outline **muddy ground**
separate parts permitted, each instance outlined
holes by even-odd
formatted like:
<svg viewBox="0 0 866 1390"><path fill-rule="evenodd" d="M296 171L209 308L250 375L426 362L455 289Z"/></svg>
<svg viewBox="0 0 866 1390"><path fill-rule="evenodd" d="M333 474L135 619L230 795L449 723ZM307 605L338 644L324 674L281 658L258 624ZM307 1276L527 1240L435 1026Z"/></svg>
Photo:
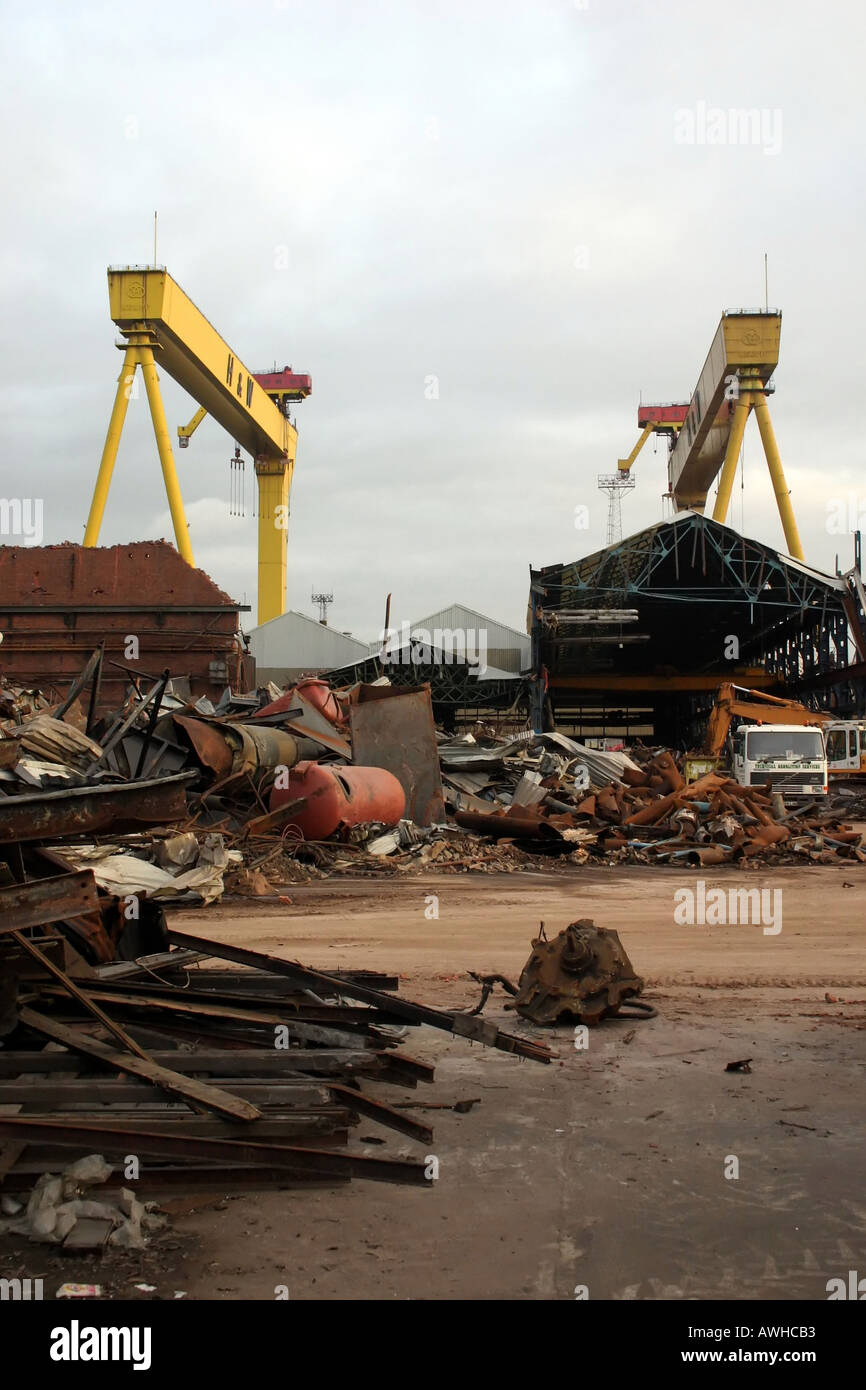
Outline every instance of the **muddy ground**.
<svg viewBox="0 0 866 1390"><path fill-rule="evenodd" d="M272 1299L279 1285L294 1299L571 1299L585 1290L591 1299L825 1299L827 1279L866 1269L866 1207L862 1155L864 1057L866 1053L866 870L856 866L702 873L707 886L781 889L781 932L766 935L761 925L677 926L674 890L698 881L679 872L623 866L558 872L325 882L287 888L291 904L237 901L172 917L183 930L302 960L317 968L375 968L400 973L402 995L441 1006L468 1007L479 994L467 970L518 975L541 920L550 936L579 916L618 930L660 1016L648 1022L611 1021L592 1033L586 1050L576 1050L570 1027L544 1032L560 1055L544 1067L422 1029L412 1029L403 1050L436 1065L436 1084L413 1091L371 1086L387 1103L478 1101L467 1114L445 1109L411 1111L434 1125L439 1179L426 1190L366 1183L171 1202L172 1230L142 1256L66 1257L39 1250L46 1282L98 1280L113 1297ZM420 1154L417 1145L364 1120L352 1142L372 1154ZM539 1035L503 1008L505 995L495 994L484 1013L511 1031ZM8 1239L0 1248L4 1273L33 1259ZM725 1072L726 1063L751 1057L751 1072ZM157 1285L152 1295L133 1290L136 1281Z"/></svg>

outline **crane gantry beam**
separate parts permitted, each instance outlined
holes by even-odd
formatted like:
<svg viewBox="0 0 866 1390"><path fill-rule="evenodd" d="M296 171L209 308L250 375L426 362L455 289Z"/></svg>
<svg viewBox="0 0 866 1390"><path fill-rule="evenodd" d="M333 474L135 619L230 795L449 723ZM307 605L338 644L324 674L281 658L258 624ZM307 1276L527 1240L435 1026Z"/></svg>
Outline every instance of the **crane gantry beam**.
<svg viewBox="0 0 866 1390"><path fill-rule="evenodd" d="M766 399L772 390L770 380L778 362L782 315L779 311L740 310L723 313L689 406L642 407L638 419L643 432L629 458L617 461L619 470L629 471L649 433L667 433L672 445L668 459L669 495L677 511L688 509L704 512L711 483L719 476L719 486L712 519L725 523L748 415L755 413L789 553L799 560L805 558Z"/></svg>
<svg viewBox="0 0 866 1390"><path fill-rule="evenodd" d="M199 405L195 423L209 413L254 459L258 485L259 520L258 543L258 618L259 624L285 611L288 505L298 434L284 411L164 268L131 266L108 269L110 314L126 341L121 345L125 354L85 533L84 546L96 546L137 367L142 369L178 550L191 565L194 560L156 372L157 362ZM297 400L310 393L309 378L292 378L307 384L291 397ZM279 401L288 393L273 390Z"/></svg>

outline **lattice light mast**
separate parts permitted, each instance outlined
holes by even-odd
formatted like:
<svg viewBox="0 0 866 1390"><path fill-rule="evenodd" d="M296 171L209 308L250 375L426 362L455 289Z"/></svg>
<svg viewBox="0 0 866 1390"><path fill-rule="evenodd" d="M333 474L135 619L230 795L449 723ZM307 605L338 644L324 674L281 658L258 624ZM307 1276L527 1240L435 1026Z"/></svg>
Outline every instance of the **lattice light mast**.
<svg viewBox="0 0 866 1390"><path fill-rule="evenodd" d="M599 490L607 492L609 500L608 509L606 545L610 545L622 540L622 526L621 501L623 492L633 490L635 486L635 480L630 473L624 471L611 474L599 474L597 480Z"/></svg>
<svg viewBox="0 0 866 1390"><path fill-rule="evenodd" d="M329 605L333 602L333 593L313 592L311 595L311 602L317 605L319 609L319 621L321 625L327 626L327 614Z"/></svg>

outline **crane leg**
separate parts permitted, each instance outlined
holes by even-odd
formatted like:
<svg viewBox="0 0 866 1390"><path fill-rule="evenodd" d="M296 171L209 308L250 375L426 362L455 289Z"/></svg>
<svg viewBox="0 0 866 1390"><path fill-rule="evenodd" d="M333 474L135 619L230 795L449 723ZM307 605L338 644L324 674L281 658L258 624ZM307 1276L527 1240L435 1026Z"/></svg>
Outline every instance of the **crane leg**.
<svg viewBox="0 0 866 1390"><path fill-rule="evenodd" d="M742 391L737 402L732 423L712 519L724 525L726 520L746 423L751 405L751 392Z"/></svg>
<svg viewBox="0 0 866 1390"><path fill-rule="evenodd" d="M161 397L152 347L142 345L138 351L148 399L178 551L191 567L195 564L188 532L188 527L172 452L170 436Z"/></svg>
<svg viewBox="0 0 866 1390"><path fill-rule="evenodd" d="M287 572L287 547L288 501L294 460L275 462L257 459L255 464L258 487L258 595L257 616L259 625L285 612Z"/></svg>
<svg viewBox="0 0 866 1390"><path fill-rule="evenodd" d="M84 536L84 546L89 548L97 545L123 426L127 410L138 359L136 347L128 346L125 353L100 464Z"/></svg>
<svg viewBox="0 0 866 1390"><path fill-rule="evenodd" d="M766 399L763 391L755 391L754 396L754 408L771 477L789 554L798 560L804 560L804 555L797 525L790 498Z"/></svg>

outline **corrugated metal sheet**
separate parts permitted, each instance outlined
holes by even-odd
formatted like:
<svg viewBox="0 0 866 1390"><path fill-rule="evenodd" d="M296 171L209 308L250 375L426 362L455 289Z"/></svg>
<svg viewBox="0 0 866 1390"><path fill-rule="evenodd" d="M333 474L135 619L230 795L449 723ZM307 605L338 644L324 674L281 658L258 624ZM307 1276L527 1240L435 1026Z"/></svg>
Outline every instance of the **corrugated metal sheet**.
<svg viewBox="0 0 866 1390"><path fill-rule="evenodd" d="M345 635L338 630L325 626L301 613L290 611L254 629L250 635L250 648L256 660L259 679L277 679L281 674L325 671L362 659L368 652L367 643Z"/></svg>

